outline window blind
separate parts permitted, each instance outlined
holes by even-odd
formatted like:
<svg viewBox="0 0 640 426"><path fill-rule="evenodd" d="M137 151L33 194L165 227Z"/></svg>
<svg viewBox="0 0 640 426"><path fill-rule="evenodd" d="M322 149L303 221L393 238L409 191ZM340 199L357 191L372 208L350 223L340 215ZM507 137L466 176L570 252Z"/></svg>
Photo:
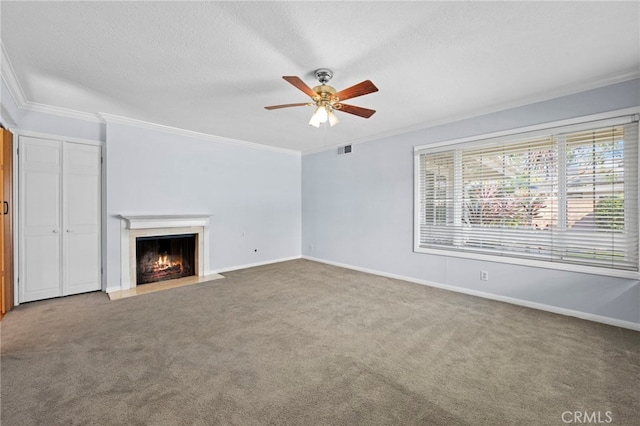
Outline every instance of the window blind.
<svg viewBox="0 0 640 426"><path fill-rule="evenodd" d="M497 141L490 139L417 152L416 183L417 247L493 255L638 272L638 121L627 117L604 125L598 122L557 129L547 133L538 131L535 135L522 134Z"/></svg>

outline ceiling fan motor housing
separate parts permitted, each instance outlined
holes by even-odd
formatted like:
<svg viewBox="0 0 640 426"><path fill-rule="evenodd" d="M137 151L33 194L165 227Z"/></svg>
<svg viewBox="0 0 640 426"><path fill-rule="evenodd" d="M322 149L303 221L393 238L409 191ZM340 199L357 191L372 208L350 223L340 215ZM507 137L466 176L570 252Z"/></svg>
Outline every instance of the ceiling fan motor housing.
<svg viewBox="0 0 640 426"><path fill-rule="evenodd" d="M336 89L329 85L321 84L323 85L315 86L312 90L317 93L317 96L314 96L313 99L317 106L330 106L335 108L338 101L338 99L334 97L335 92L336 94Z"/></svg>

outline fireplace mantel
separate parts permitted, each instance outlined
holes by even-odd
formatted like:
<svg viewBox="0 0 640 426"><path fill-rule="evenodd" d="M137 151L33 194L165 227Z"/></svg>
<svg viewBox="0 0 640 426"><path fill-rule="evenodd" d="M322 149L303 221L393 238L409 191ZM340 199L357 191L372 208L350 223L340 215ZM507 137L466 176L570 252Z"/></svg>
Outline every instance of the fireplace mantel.
<svg viewBox="0 0 640 426"><path fill-rule="evenodd" d="M209 275L209 250L210 246L209 239L209 219L212 215L206 214L162 215L123 215L121 217L121 271L120 290L126 290L136 287L135 276L135 238L143 236L148 236L192 233L197 235L197 276Z"/></svg>
<svg viewBox="0 0 640 426"><path fill-rule="evenodd" d="M125 220L127 224L127 229L139 229L162 228L201 226L207 226L210 215L121 215L121 218Z"/></svg>

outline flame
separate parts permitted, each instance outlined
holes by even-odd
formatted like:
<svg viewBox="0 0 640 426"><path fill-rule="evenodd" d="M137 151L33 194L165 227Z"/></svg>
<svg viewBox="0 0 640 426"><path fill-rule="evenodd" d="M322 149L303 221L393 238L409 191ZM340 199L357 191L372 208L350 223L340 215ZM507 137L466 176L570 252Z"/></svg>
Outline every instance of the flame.
<svg viewBox="0 0 640 426"><path fill-rule="evenodd" d="M176 261L171 259L171 258L168 254L164 253L165 254L159 254L157 262L155 264L157 270L162 271L171 268L175 266L179 266L182 271L182 263L180 259Z"/></svg>

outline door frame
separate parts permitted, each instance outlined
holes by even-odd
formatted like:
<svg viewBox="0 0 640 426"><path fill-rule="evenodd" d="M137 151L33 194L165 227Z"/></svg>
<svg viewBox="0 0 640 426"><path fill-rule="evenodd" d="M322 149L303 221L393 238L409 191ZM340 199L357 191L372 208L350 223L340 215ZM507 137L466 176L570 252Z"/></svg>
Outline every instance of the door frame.
<svg viewBox="0 0 640 426"><path fill-rule="evenodd" d="M14 162L13 175L13 179L14 199L12 208L14 217L14 228L16 237L14 241L14 257L13 261L14 265L14 307L20 304L19 296L20 292L19 281L20 244L21 226L19 218L20 195L19 191L20 185L20 166L18 149L21 136L38 138L96 146L100 147L101 154L100 177L101 175L100 196L100 203L101 225L100 233L101 247L101 273L100 277L101 289L104 293L106 287L104 269L106 248L105 223L105 191L104 142L100 141L59 135L11 128L10 130L13 134L13 158Z"/></svg>

